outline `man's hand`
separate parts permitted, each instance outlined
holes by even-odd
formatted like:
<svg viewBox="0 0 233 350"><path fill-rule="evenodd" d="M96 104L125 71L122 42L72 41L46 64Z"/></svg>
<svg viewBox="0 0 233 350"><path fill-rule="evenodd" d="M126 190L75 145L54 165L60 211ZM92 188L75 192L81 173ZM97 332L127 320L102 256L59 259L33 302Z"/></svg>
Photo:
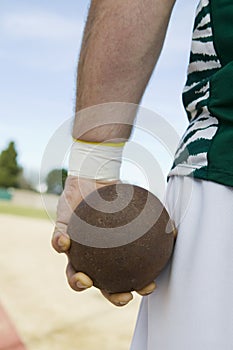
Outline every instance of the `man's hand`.
<svg viewBox="0 0 233 350"><path fill-rule="evenodd" d="M52 244L55 250L60 253L65 253L69 250L70 244L70 239L67 233L67 226L73 211L82 200L84 198L93 191L104 186L112 184L113 183L102 183L91 180L81 179L73 176L69 176L66 181L64 192L61 196L58 203L57 215L57 219L52 240ZM66 273L69 285L76 291L82 291L93 286L93 283L90 277L81 272L76 272L71 265L69 261L68 263ZM117 306L122 306L127 304L133 297L132 293L124 293L110 294L103 290L100 292L112 303ZM153 282L140 291L136 291L141 295L147 295L153 292L156 287L155 283Z"/></svg>

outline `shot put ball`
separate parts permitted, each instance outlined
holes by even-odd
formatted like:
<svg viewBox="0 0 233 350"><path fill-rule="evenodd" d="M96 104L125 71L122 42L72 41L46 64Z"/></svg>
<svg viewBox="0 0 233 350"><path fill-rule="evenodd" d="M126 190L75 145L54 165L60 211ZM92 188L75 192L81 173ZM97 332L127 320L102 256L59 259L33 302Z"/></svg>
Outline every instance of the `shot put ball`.
<svg viewBox="0 0 233 350"><path fill-rule="evenodd" d="M141 289L156 279L160 272L164 269L170 258L173 250L176 232L174 225L167 211L159 199L147 190L137 186L128 184L118 184L103 187L91 193L75 208L68 225L68 233L71 239L71 246L68 254L72 265L77 272L82 272L88 275L93 281L94 286L110 293L126 292Z"/></svg>

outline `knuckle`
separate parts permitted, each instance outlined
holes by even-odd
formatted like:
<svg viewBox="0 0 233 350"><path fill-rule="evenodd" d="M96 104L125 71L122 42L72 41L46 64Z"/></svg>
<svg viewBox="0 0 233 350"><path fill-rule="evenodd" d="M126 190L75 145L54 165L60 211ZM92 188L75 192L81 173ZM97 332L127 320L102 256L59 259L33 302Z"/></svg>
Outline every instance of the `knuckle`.
<svg viewBox="0 0 233 350"><path fill-rule="evenodd" d="M74 275L72 276L67 275L67 280L69 285L73 290L77 291L76 280Z"/></svg>
<svg viewBox="0 0 233 350"><path fill-rule="evenodd" d="M72 289L76 291L76 287L73 283L68 277L67 280L67 281L69 285Z"/></svg>
<svg viewBox="0 0 233 350"><path fill-rule="evenodd" d="M56 237L52 237L51 242L51 244L54 250L56 250L59 254L60 252L60 251L59 247L57 243L57 238Z"/></svg>

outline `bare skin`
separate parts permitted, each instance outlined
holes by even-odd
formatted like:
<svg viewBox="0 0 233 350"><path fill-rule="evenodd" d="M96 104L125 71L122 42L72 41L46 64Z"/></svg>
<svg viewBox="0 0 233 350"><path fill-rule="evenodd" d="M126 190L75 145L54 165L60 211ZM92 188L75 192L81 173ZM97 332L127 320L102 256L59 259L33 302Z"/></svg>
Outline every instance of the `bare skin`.
<svg viewBox="0 0 233 350"><path fill-rule="evenodd" d="M97 142L127 140L131 132L131 126L119 123L117 125L111 124L95 127L91 123L92 119L87 117L89 108L93 106L105 103L117 102L139 104L161 51L171 13L175 0L92 0L84 34L78 69L76 108L76 116L73 129L73 137L88 141ZM77 178L69 176L66 182L64 192L60 198L57 213L57 220L52 241L53 247L60 253L66 253L70 245L70 240L66 229L72 212L85 196L95 189L110 184ZM92 280L84 274L74 270L68 261L67 272L68 284L76 291L82 291L93 286ZM133 297L132 293L125 293L109 294L105 291L100 292L112 303L117 306L126 305ZM132 126L136 111L136 107L124 112L125 120ZM141 295L147 295L154 291L156 286L153 281L142 290L137 292ZM102 112L103 124L108 117L106 107L106 116ZM120 112L116 110L116 115Z"/></svg>

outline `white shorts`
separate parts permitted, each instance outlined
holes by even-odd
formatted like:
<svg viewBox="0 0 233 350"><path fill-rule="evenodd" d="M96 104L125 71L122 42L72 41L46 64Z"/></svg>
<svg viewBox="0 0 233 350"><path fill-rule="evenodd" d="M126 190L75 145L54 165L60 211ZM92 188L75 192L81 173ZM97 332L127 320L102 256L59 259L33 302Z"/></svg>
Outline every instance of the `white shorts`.
<svg viewBox="0 0 233 350"><path fill-rule="evenodd" d="M157 279L157 289L149 296L143 297L133 338L130 350L233 350L233 187L228 187L208 181L197 180L187 177L172 177L169 181L167 193L167 207L178 227L178 235L173 256L170 264Z"/></svg>

